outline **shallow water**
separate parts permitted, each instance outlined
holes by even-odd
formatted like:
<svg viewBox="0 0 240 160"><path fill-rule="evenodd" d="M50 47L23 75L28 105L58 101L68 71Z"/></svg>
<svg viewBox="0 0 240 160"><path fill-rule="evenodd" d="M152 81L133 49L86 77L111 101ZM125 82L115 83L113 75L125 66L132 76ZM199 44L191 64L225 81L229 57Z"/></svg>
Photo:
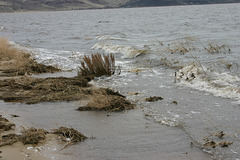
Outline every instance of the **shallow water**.
<svg viewBox="0 0 240 160"><path fill-rule="evenodd" d="M79 104L73 103L65 103L53 104L49 103L36 105L12 104L1 103L1 110L21 113L23 118L31 125L47 128L65 125L78 129L87 135L94 135L96 139L90 140L62 151L63 153L55 156L65 156L69 159L75 159L80 156L85 159L194 159L206 159L211 157L218 159L240 159L239 131L240 95L240 44L240 17L239 4L225 4L223 5L182 6L143 8L50 12L14 13L0 14L0 36L6 37L19 48L29 51L36 60L47 65L54 65L66 70L73 70L64 73L40 75L40 77L53 76L74 76L82 55L96 52L109 53L114 53L118 64L121 68L121 74L97 79L92 82L96 85L112 88L121 92L138 105L138 109L121 113L102 113L78 112L73 109ZM218 147L214 148L203 146L205 137L213 138L217 142L234 142L227 148ZM160 96L165 98L161 101L149 103L143 99L151 96ZM218 134L221 130L226 134L222 140L209 135ZM193 141L195 147L191 148L189 144Z"/></svg>
<svg viewBox="0 0 240 160"><path fill-rule="evenodd" d="M80 105L76 103L48 103L32 105L16 104L8 104L1 102L1 113L16 114L21 115L21 118L11 119L17 123L22 123L28 127L33 126L40 128L51 129L61 127L61 126L72 127L91 138L83 142L68 147L62 150L63 146L56 146L50 143L49 143L41 147L42 152L40 153L52 159L135 159L149 159L153 160L158 159L197 159L201 160L206 159L210 159L208 155L199 151L199 148L189 146L191 140L181 129L168 127L151 121L144 117L143 113L140 109L119 113L93 112L80 112L73 109ZM90 137L96 137L93 139Z"/></svg>

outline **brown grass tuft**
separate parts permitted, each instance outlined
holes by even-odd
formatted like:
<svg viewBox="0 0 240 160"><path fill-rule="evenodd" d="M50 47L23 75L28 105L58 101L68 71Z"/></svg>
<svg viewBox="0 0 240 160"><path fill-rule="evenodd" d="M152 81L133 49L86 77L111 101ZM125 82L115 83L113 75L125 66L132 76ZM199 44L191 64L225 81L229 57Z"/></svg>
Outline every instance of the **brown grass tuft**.
<svg viewBox="0 0 240 160"><path fill-rule="evenodd" d="M77 109L77 110L82 111L107 111L114 112L127 110L136 108L135 107L135 105L130 102L130 101L126 99L126 97L110 89L100 89L94 93L90 98L91 100L86 106L82 106Z"/></svg>
<svg viewBox="0 0 240 160"><path fill-rule="evenodd" d="M114 54L106 55L102 55L99 53L95 53L97 54L91 54L91 56L84 55L83 60L81 63L81 66L79 66L78 75L81 76L90 76L99 77L105 75L110 76L114 74L116 69L115 64L115 59L113 55Z"/></svg>

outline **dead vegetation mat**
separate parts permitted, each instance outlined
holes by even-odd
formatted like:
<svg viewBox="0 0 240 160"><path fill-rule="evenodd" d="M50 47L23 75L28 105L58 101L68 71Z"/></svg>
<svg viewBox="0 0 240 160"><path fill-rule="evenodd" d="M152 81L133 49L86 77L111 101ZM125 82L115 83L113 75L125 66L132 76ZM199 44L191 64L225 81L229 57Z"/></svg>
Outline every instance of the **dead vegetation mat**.
<svg viewBox="0 0 240 160"><path fill-rule="evenodd" d="M0 133L3 131L7 131L13 129L11 128L15 127L15 124L10 122L9 121L9 120L1 116L3 115L0 115L0 116Z"/></svg>
<svg viewBox="0 0 240 160"><path fill-rule="evenodd" d="M0 147L8 145L11 145L17 142L22 142L24 145L29 144L36 145L40 143L45 141L48 134L53 134L61 138L56 138L69 143L66 145L73 144L83 141L87 139L88 138L73 128L61 127L57 129L53 129L52 133L47 131L48 130L41 129L37 129L33 127L27 129L23 127L21 127L21 134L9 133L5 131L14 130L13 126L15 127L14 123L9 122L9 120L5 118L0 115L0 136Z"/></svg>
<svg viewBox="0 0 240 160"><path fill-rule="evenodd" d="M43 102L52 102L75 101L85 99L90 99L90 103L83 107L79 107L78 111L121 111L131 109L135 107L131 102L126 99L126 97L110 89L106 88L96 88L92 87L88 82L93 78L89 77L80 77L80 76L69 78L65 77L43 78L34 78L25 76L20 78L0 80L0 98L5 102L16 102L29 104L33 104Z"/></svg>
<svg viewBox="0 0 240 160"><path fill-rule="evenodd" d="M59 127L61 128L55 129L54 128L52 133L57 135L61 137L59 138L62 139L64 141L69 141L69 143L73 143L72 144L83 141L88 138L76 130L72 128L63 127Z"/></svg>
<svg viewBox="0 0 240 160"><path fill-rule="evenodd" d="M102 88L94 92L90 98L91 101L85 106L82 106L77 109L79 111L108 111L115 112L127 110L135 108L135 105L130 102L130 101L126 99L126 97L120 94L119 93L107 88L107 89Z"/></svg>
<svg viewBox="0 0 240 160"><path fill-rule="evenodd" d="M0 80L0 98L6 102L18 102L22 103L31 104L42 102L49 102L68 101L72 101L81 99L85 97L89 94L88 88L86 88L90 86L87 79L78 77L68 78L64 77L50 78L38 78L24 77L19 78Z"/></svg>

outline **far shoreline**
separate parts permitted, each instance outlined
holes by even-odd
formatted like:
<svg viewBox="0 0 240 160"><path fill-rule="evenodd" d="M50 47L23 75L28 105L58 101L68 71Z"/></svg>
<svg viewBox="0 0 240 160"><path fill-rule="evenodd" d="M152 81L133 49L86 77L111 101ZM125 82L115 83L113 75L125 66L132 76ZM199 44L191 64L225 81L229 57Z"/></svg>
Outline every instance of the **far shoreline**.
<svg viewBox="0 0 240 160"><path fill-rule="evenodd" d="M240 4L240 2L230 2L226 3L210 3L194 4L182 4L168 5L164 5L148 6L136 6L130 7L111 7L95 8L87 8L71 9L53 9L47 10L49 9L43 10L24 10L8 11L1 11L0 9L0 14L11 13L25 13L42 12L55 12L72 11L77 11L94 10L100 10L121 9L127 9L144 8L148 8L165 7L171 7L188 6L193 6L216 5L234 4Z"/></svg>

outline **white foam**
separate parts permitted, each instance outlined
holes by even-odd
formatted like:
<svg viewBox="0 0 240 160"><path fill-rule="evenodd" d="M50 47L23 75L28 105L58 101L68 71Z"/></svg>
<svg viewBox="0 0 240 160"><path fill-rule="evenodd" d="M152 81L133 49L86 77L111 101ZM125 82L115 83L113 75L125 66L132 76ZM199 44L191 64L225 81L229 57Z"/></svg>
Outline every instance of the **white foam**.
<svg viewBox="0 0 240 160"><path fill-rule="evenodd" d="M120 45L109 44L100 42L100 43L95 44L92 48L93 49L103 50L104 52L109 53L119 53L123 55L122 58L129 59L135 58L136 57L142 53L143 51L143 50L138 49L132 46Z"/></svg>
<svg viewBox="0 0 240 160"><path fill-rule="evenodd" d="M24 47L18 44L13 43L15 42L9 42L13 45L19 49L23 50L27 52L39 63L41 63L50 66L54 66L60 69L65 70L73 70L78 68L79 64L79 62L84 54L83 52L66 51L60 50L52 50L44 48L32 48Z"/></svg>
<svg viewBox="0 0 240 160"><path fill-rule="evenodd" d="M219 73L211 71L203 67L196 64L191 64L186 66L182 69L177 72L176 79L178 80L178 84L185 86L187 86L195 89L209 93L215 96L236 100L235 104L240 104L240 86L239 86L233 83L235 82L239 82L240 78L236 76L234 76L229 73Z"/></svg>
<svg viewBox="0 0 240 160"><path fill-rule="evenodd" d="M117 37L113 37L108 35L100 35L102 36L98 36L94 39L100 40L98 41L109 40L114 40L127 41L132 41L129 39L121 38Z"/></svg>

